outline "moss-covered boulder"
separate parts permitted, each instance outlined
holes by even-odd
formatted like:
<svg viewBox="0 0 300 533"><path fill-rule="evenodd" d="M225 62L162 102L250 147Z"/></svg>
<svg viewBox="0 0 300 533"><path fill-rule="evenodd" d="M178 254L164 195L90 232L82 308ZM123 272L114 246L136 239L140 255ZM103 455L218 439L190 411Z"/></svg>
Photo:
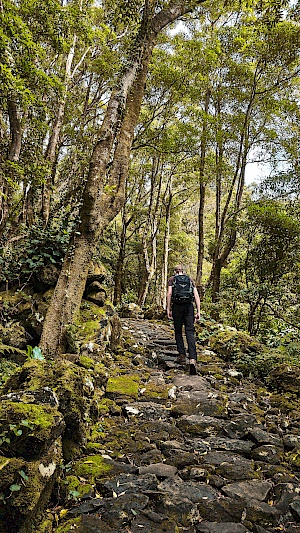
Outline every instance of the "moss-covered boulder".
<svg viewBox="0 0 300 533"><path fill-rule="evenodd" d="M5 400L1 402L0 411L0 418L2 423L1 432L0 449L3 454L10 457L22 457L28 460L38 457L43 454L51 445L63 432L65 425L61 414L58 409L53 407L20 402L16 402Z"/></svg>
<svg viewBox="0 0 300 533"><path fill-rule="evenodd" d="M119 310L119 316L123 318L142 318L144 317L144 313L142 309L137 304L133 303L129 303L121 306Z"/></svg>
<svg viewBox="0 0 300 533"><path fill-rule="evenodd" d="M254 356L263 350L263 346L254 338L243 332L238 331L234 328L226 327L221 327L211 335L209 339L209 347L227 361L234 359L234 357L240 354L249 354Z"/></svg>
<svg viewBox="0 0 300 533"><path fill-rule="evenodd" d="M118 398L124 398L129 397L135 399L139 398L138 397L141 377L137 374L128 374L124 375L111 376L108 380L106 390L106 394L109 398L113 399Z"/></svg>
<svg viewBox="0 0 300 533"><path fill-rule="evenodd" d="M5 326L0 325L0 339L2 343L24 350L29 342L30 337L23 326L17 321L10 323Z"/></svg>
<svg viewBox="0 0 300 533"><path fill-rule="evenodd" d="M62 457L61 450L61 442L58 438L47 450L45 454L33 461L27 461L22 458L17 458L1 457L0 462L0 493L1 497L0 504L0 532L8 532L31 533L36 532L35 523L48 501L57 475L59 465Z"/></svg>
<svg viewBox="0 0 300 533"><path fill-rule="evenodd" d="M268 380L269 384L274 388L280 391L284 391L290 393L296 393L298 397L300 394L300 370L298 366L285 364L279 364L275 369L270 372Z"/></svg>

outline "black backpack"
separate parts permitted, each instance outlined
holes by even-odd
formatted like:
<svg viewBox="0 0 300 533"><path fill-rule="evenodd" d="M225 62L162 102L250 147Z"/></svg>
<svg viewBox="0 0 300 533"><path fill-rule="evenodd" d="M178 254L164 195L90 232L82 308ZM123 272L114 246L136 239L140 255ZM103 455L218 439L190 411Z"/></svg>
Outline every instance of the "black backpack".
<svg viewBox="0 0 300 533"><path fill-rule="evenodd" d="M174 275L174 279L172 289L172 301L178 303L191 303L194 298L194 290L193 285L191 280L188 275L182 274Z"/></svg>

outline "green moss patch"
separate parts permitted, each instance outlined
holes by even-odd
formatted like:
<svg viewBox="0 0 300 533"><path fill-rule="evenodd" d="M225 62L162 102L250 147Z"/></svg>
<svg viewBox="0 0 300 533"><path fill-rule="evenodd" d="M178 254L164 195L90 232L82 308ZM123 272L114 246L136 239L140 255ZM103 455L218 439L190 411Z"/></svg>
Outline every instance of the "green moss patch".
<svg viewBox="0 0 300 533"><path fill-rule="evenodd" d="M119 397L128 396L132 398L137 399L139 390L140 382L140 377L137 375L123 375L119 376L111 377L108 380L106 390L106 394L112 397Z"/></svg>
<svg viewBox="0 0 300 533"><path fill-rule="evenodd" d="M74 530L74 531L79 530L79 526L81 522L81 517L78 518L69 520L63 524L58 527L55 531L57 532L55 533L69 533Z"/></svg>
<svg viewBox="0 0 300 533"><path fill-rule="evenodd" d="M64 483L66 492L67 499L75 499L73 500L81 499L88 496L92 495L93 491L93 485L88 483L84 483L79 480L77 476L69 475L71 476L67 476L63 483Z"/></svg>
<svg viewBox="0 0 300 533"><path fill-rule="evenodd" d="M81 459L74 464L74 472L76 476L86 477L90 480L93 480L95 478L101 477L111 471L113 467L107 460L100 455L95 455L87 456Z"/></svg>

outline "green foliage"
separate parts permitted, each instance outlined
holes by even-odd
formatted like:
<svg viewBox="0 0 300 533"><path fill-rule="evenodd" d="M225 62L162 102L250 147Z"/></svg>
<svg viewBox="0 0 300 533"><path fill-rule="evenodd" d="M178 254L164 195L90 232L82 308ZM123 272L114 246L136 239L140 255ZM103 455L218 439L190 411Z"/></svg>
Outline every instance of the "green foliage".
<svg viewBox="0 0 300 533"><path fill-rule="evenodd" d="M67 225L64 220L54 220L50 225L45 228L35 225L27 229L24 226L22 239L18 240L14 247L8 246L4 247L0 253L0 282L5 282L11 284L22 284L27 282L32 278L32 282L36 281L39 271L45 267L52 265L60 269L70 239L71 227Z"/></svg>
<svg viewBox="0 0 300 533"><path fill-rule="evenodd" d="M3 357L1 357L0 362L0 388L2 387L7 380L8 379L20 368L18 364L10 360ZM4 355L6 351L8 354L11 349L12 352L12 347L5 346L0 344L0 354ZM24 353L23 351L22 356ZM8 348L9 350L6 349Z"/></svg>
<svg viewBox="0 0 300 533"><path fill-rule="evenodd" d="M28 359L32 359L43 360L44 358L44 357L40 348L38 347L37 346L33 348L32 346L27 346L27 357Z"/></svg>

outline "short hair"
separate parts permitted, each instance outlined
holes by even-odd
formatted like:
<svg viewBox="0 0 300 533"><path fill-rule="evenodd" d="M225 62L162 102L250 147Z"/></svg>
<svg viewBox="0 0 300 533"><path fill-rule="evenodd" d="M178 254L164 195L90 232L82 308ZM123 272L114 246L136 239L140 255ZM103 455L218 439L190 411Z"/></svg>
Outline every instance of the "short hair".
<svg viewBox="0 0 300 533"><path fill-rule="evenodd" d="M177 273L182 272L180 271L184 272L184 268L182 264L178 264L180 265L176 265L174 268L174 271Z"/></svg>

